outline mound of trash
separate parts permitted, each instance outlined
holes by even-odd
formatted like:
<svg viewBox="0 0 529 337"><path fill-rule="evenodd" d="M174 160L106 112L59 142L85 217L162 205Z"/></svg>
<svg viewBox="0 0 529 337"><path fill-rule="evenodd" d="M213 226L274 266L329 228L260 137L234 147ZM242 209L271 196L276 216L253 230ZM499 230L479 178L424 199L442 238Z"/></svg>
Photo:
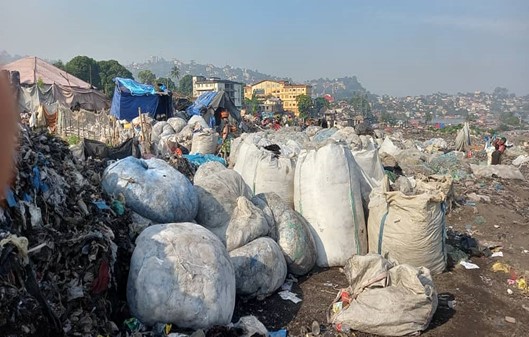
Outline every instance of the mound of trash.
<svg viewBox="0 0 529 337"><path fill-rule="evenodd" d="M128 273L131 245L127 232L128 216L121 201L109 199L102 194L99 185L103 166L95 161L81 166L75 160L64 141L46 134L37 134L23 128L20 136L16 172L0 208L0 328L5 335L16 336L81 336L114 335L118 330L118 325L109 318L115 317L120 321L129 314L121 310L127 305L117 289L122 289Z"/></svg>

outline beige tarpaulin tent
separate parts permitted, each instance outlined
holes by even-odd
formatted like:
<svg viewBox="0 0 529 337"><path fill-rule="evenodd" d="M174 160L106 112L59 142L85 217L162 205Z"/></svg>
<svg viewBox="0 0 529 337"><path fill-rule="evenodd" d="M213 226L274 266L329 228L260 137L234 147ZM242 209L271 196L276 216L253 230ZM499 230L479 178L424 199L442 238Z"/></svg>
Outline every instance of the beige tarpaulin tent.
<svg viewBox="0 0 529 337"><path fill-rule="evenodd" d="M27 57L8 64L2 67L5 70L12 72L17 71L20 76L20 86L18 90L18 100L21 111L36 111L42 103L44 104L50 112L55 111L58 105L69 107L79 102L80 107L87 110L101 110L110 108L110 102L102 93L92 88L90 84L36 57Z"/></svg>

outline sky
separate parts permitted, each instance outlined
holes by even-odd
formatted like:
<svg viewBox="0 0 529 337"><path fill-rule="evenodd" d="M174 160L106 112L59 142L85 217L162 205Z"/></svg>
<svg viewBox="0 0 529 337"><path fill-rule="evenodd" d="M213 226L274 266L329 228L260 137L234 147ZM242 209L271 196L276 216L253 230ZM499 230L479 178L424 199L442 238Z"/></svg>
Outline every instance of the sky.
<svg viewBox="0 0 529 337"><path fill-rule="evenodd" d="M115 59L124 64L143 61L153 56L221 66L228 65L256 70L267 74L290 78L300 82L321 77L335 78L355 75L365 88L373 93L403 96L442 92L451 93L481 90L490 92L497 86L505 87L521 96L529 93L529 0L423 0L419 1L289 0L276 1L230 0L159 0L155 1L73 0L0 0L0 49L13 54L38 56L42 58L66 61L77 55L87 55L97 60Z"/></svg>

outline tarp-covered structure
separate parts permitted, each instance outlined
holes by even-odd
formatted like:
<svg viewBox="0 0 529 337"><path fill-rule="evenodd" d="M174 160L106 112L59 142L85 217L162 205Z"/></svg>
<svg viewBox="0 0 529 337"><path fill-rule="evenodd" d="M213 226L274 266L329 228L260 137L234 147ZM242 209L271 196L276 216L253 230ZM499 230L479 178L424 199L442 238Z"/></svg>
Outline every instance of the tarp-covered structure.
<svg viewBox="0 0 529 337"><path fill-rule="evenodd" d="M138 116L138 108L141 108L141 113L148 113L149 116L155 119L164 118L169 118L173 116L172 92L168 91L158 92L152 85L142 84L131 79L121 78L114 78L115 88L110 113L118 119L130 121Z"/></svg>
<svg viewBox="0 0 529 337"><path fill-rule="evenodd" d="M206 121L210 121L214 117L216 121L215 124L220 124L220 110L225 109L229 112L231 117L237 121L241 120L240 112L237 108L232 100L225 91L222 90L217 92L206 92L200 95L191 106L187 108L186 112L190 115L198 115L203 117Z"/></svg>
<svg viewBox="0 0 529 337"><path fill-rule="evenodd" d="M2 69L9 72L12 80L13 85L17 91L17 97L20 111L37 111L41 104L45 105L46 109L51 112L56 111L58 105L64 106L69 108L78 104L80 108L92 111L98 111L110 108L110 102L104 94L92 88L90 84L52 65L37 57L26 57L3 66Z"/></svg>

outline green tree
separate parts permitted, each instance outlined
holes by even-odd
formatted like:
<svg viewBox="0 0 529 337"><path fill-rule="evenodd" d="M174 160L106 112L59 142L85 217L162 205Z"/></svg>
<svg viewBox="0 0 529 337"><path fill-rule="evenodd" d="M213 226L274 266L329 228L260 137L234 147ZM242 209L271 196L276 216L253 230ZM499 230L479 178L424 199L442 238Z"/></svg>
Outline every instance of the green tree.
<svg viewBox="0 0 529 337"><path fill-rule="evenodd" d="M426 112L424 118L426 126L427 125L431 123L429 122L431 122L433 118L433 114L430 112Z"/></svg>
<svg viewBox="0 0 529 337"><path fill-rule="evenodd" d="M53 65L58 68L64 71L66 70L65 67L64 63L61 61L63 60L59 60L55 62L54 61Z"/></svg>
<svg viewBox="0 0 529 337"><path fill-rule="evenodd" d="M95 87L100 88L101 86L98 63L93 59L89 57L85 56L77 56L67 62L65 66L65 70L69 73L79 78Z"/></svg>
<svg viewBox="0 0 529 337"><path fill-rule="evenodd" d="M156 84L159 83L163 84L171 91L175 91L176 89L176 85L173 81L172 79L168 78L161 77L156 79Z"/></svg>
<svg viewBox="0 0 529 337"><path fill-rule="evenodd" d="M109 97L111 97L114 91L115 84L113 80L117 77L128 78L133 79L133 74L116 60L108 60L106 61L99 61L98 64L100 72L101 88L105 94Z"/></svg>
<svg viewBox="0 0 529 337"><path fill-rule="evenodd" d="M298 109L299 111L300 117L305 118L309 116L314 106L312 98L310 96L302 94L296 97L296 101L298 105Z"/></svg>
<svg viewBox="0 0 529 337"><path fill-rule="evenodd" d="M171 70L171 77L177 80L179 79L180 75L180 70L176 64L174 65L173 66Z"/></svg>
<svg viewBox="0 0 529 337"><path fill-rule="evenodd" d="M180 79L179 84L179 90L181 94L187 96L191 96L193 91L192 75L185 75Z"/></svg>
<svg viewBox="0 0 529 337"><path fill-rule="evenodd" d="M325 108L329 108L330 107L330 103L324 98L323 97L319 97L314 100L314 107L315 115L319 114L320 110L325 107Z"/></svg>
<svg viewBox="0 0 529 337"><path fill-rule="evenodd" d="M156 80L156 76L152 71L148 70L143 70L138 73L138 80L142 83L152 85L154 84Z"/></svg>
<svg viewBox="0 0 529 337"><path fill-rule="evenodd" d="M244 106L247 110L247 113L252 114L258 112L260 102L259 101L258 97L257 97L254 92L251 99L245 98L244 101Z"/></svg>
<svg viewBox="0 0 529 337"><path fill-rule="evenodd" d="M355 93L352 98L351 97L350 103L353 107L356 113L360 113L364 118L367 118L372 117L372 111L371 106L368 99L367 94Z"/></svg>

